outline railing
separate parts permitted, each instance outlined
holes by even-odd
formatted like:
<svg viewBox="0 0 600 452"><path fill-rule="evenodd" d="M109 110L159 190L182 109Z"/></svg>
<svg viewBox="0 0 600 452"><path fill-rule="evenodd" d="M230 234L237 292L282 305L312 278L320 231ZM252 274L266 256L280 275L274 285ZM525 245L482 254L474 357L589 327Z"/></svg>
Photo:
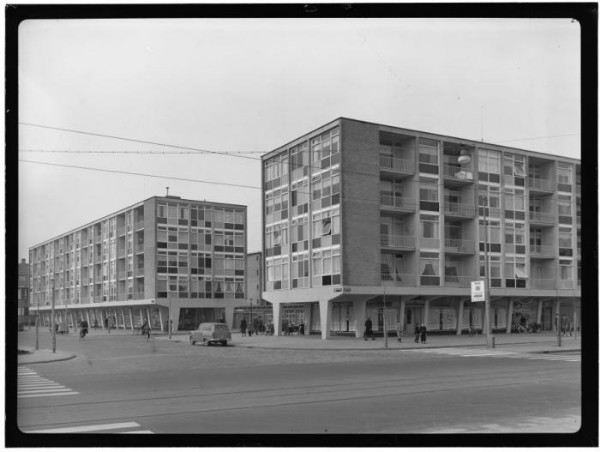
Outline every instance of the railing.
<svg viewBox="0 0 600 452"><path fill-rule="evenodd" d="M393 207L395 208L408 210L412 211L416 210L416 198L408 198L400 196L384 194L380 194L380 201L382 206Z"/></svg>
<svg viewBox="0 0 600 452"><path fill-rule="evenodd" d="M445 275L444 280L444 284L450 286L466 287L470 287L470 283L475 280L473 277L458 275Z"/></svg>
<svg viewBox="0 0 600 452"><path fill-rule="evenodd" d="M473 172L456 165L448 164L444 164L444 177L449 179L465 181L473 181Z"/></svg>
<svg viewBox="0 0 600 452"><path fill-rule="evenodd" d="M543 257L552 258L556 256L556 247L548 245L537 245L531 246L530 244L530 253L531 257Z"/></svg>
<svg viewBox="0 0 600 452"><path fill-rule="evenodd" d="M381 279L385 284L387 286L416 286L416 275L408 274L402 274L385 272L381 272Z"/></svg>
<svg viewBox="0 0 600 452"><path fill-rule="evenodd" d="M127 272L125 271L119 271L118 274L118 279L125 279L127 275Z"/></svg>
<svg viewBox="0 0 600 452"><path fill-rule="evenodd" d="M415 248L415 236L392 235L386 234L381 234L380 238L382 247L394 248L413 249Z"/></svg>
<svg viewBox="0 0 600 452"><path fill-rule="evenodd" d="M144 276L144 268L137 268L136 266L135 271L135 276Z"/></svg>
<svg viewBox="0 0 600 452"><path fill-rule="evenodd" d="M445 238L445 247L446 251L452 251L464 253L474 253L475 249L475 242L471 240L455 239L451 239Z"/></svg>
<svg viewBox="0 0 600 452"><path fill-rule="evenodd" d="M559 280L561 279L557 280L557 288L560 289L571 289L575 288L575 281L573 280Z"/></svg>
<svg viewBox="0 0 600 452"><path fill-rule="evenodd" d="M539 279L534 278L530 279L530 286L531 288L540 289L556 289L557 285L557 283L556 279Z"/></svg>
<svg viewBox="0 0 600 452"><path fill-rule="evenodd" d="M118 258L124 258L126 255L126 250L122 248L118 250L117 253Z"/></svg>
<svg viewBox="0 0 600 452"><path fill-rule="evenodd" d="M554 185L553 181L548 180L544 179L539 179L533 178L529 177L531 178L527 178L529 187L530 189L534 189L546 191L554 191Z"/></svg>
<svg viewBox="0 0 600 452"><path fill-rule="evenodd" d="M421 238L421 240L420 244L421 248L438 249L439 249L440 245L440 239L434 238Z"/></svg>
<svg viewBox="0 0 600 452"><path fill-rule="evenodd" d="M530 210L529 215L530 222L531 222L554 223L555 219L554 215L550 212L542 211L544 212L535 212L531 211Z"/></svg>
<svg viewBox="0 0 600 452"><path fill-rule="evenodd" d="M581 194L581 184L576 184L576 195L580 196Z"/></svg>
<svg viewBox="0 0 600 452"><path fill-rule="evenodd" d="M414 173L414 163L412 159L407 159L395 158L389 155L380 154L380 166L383 168L391 169L407 173Z"/></svg>
<svg viewBox="0 0 600 452"><path fill-rule="evenodd" d="M469 204L450 202L446 202L444 205L444 212L447 214L462 216L467 217L473 217L475 213L475 206Z"/></svg>
<svg viewBox="0 0 600 452"><path fill-rule="evenodd" d="M122 227L118 227L117 230L117 235L120 236L125 235L125 228L123 225Z"/></svg>
<svg viewBox="0 0 600 452"><path fill-rule="evenodd" d="M134 226L136 230L143 229L144 227L144 222L143 220L141 221L135 221Z"/></svg>

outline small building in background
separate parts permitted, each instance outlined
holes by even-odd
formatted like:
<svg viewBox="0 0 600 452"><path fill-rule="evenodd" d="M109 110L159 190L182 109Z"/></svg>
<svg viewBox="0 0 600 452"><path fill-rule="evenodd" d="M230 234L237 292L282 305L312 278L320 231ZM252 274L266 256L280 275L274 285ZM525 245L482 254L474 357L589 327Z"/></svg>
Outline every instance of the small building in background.
<svg viewBox="0 0 600 452"><path fill-rule="evenodd" d="M26 325L30 325L31 320L29 316L29 297L30 293L29 286L30 281L29 274L29 265L25 259L21 259L21 261L18 265L18 276L17 299L17 312L19 329Z"/></svg>

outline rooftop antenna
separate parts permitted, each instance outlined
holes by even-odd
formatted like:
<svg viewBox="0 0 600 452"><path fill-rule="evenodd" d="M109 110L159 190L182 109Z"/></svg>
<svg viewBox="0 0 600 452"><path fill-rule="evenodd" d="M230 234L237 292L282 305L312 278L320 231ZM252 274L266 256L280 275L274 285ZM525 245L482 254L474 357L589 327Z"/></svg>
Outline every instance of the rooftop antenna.
<svg viewBox="0 0 600 452"><path fill-rule="evenodd" d="M171 188L167 186L166 189L166 195L168 198L169 194L169 188Z"/></svg>
<svg viewBox="0 0 600 452"><path fill-rule="evenodd" d="M483 113L484 107L482 104L481 109L481 122L480 120L481 126L481 139L482 143L484 141L483 124Z"/></svg>

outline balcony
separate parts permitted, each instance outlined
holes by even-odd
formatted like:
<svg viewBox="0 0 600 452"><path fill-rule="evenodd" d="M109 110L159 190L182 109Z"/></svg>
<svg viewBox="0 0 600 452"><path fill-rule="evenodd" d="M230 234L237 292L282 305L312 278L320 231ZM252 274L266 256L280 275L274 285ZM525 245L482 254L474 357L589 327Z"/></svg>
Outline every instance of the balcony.
<svg viewBox="0 0 600 452"><path fill-rule="evenodd" d="M118 279L121 280L126 279L127 275L127 272L125 271L119 271L118 274Z"/></svg>
<svg viewBox="0 0 600 452"><path fill-rule="evenodd" d="M379 158L380 166L381 171L396 177L404 175L407 176L414 174L414 161L410 159L395 158L390 155L380 154Z"/></svg>
<svg viewBox="0 0 600 452"><path fill-rule="evenodd" d="M552 212L547 211L543 211L539 212L529 211L529 218L530 224L535 225L542 225L542 226L546 225L550 226L554 225L555 221L556 221L555 216Z"/></svg>
<svg viewBox="0 0 600 452"><path fill-rule="evenodd" d="M421 248L432 249L434 249L439 250L440 246L440 239L436 238L421 238L420 245Z"/></svg>
<svg viewBox="0 0 600 452"><path fill-rule="evenodd" d="M471 287L471 282L475 280L474 278L470 276L454 275L450 275L446 274L444 278L444 285L452 287Z"/></svg>
<svg viewBox="0 0 600 452"><path fill-rule="evenodd" d="M416 286L416 275L408 274L397 274L399 273L392 274L388 272L381 272L381 280L385 286L399 286L404 287L409 286L413 287Z"/></svg>
<svg viewBox="0 0 600 452"><path fill-rule="evenodd" d="M117 236L121 236L125 235L126 231L124 226L117 228Z"/></svg>
<svg viewBox="0 0 600 452"><path fill-rule="evenodd" d="M549 279L533 278L531 279L530 280L530 288L537 289L556 289L557 287L557 283L556 279Z"/></svg>
<svg viewBox="0 0 600 452"><path fill-rule="evenodd" d="M573 280L559 280L561 279L557 280L557 288L560 289L574 289L575 287L575 281Z"/></svg>
<svg viewBox="0 0 600 452"><path fill-rule="evenodd" d="M548 245L537 245L533 246L530 246L530 257L533 259L552 259L556 258L556 247Z"/></svg>
<svg viewBox="0 0 600 452"><path fill-rule="evenodd" d="M460 218L467 219L473 218L475 214L475 206L470 204L451 202L446 202L444 205L444 212L446 217Z"/></svg>
<svg viewBox="0 0 600 452"><path fill-rule="evenodd" d="M530 192L553 193L555 190L555 185L553 181L545 179L541 179L528 177L527 181Z"/></svg>
<svg viewBox="0 0 600 452"><path fill-rule="evenodd" d="M142 220L140 221L135 221L134 225L135 229L135 230L139 230L144 228L144 221Z"/></svg>
<svg viewBox="0 0 600 452"><path fill-rule="evenodd" d="M385 248L394 249L415 250L415 236L393 235L385 234L381 234L380 241L381 239L381 247Z"/></svg>
<svg viewBox="0 0 600 452"><path fill-rule="evenodd" d="M451 239L445 238L445 252L453 254L473 254L475 251L475 242L471 240L455 239Z"/></svg>
<svg viewBox="0 0 600 452"><path fill-rule="evenodd" d="M380 194L381 209L396 212L403 212L410 213L416 211L416 199L412 198L408 198L401 196L385 194Z"/></svg>
<svg viewBox="0 0 600 452"><path fill-rule="evenodd" d="M126 254L126 250L123 248L119 248L117 252L117 256L120 260L120 258L125 258Z"/></svg>
<svg viewBox="0 0 600 452"><path fill-rule="evenodd" d="M474 183L473 172L461 167L462 166L446 163L444 165L444 184L449 187L455 186L459 186L472 183Z"/></svg>
<svg viewBox="0 0 600 452"><path fill-rule="evenodd" d="M135 268L135 277L143 277L144 275L144 269L143 267L141 268Z"/></svg>

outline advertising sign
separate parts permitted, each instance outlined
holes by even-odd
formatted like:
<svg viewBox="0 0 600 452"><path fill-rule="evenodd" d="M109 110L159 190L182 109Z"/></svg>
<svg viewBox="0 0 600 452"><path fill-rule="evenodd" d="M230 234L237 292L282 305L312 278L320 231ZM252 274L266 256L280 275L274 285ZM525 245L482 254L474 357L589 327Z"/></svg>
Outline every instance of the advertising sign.
<svg viewBox="0 0 600 452"><path fill-rule="evenodd" d="M475 281L471 282L471 302L481 302L485 301L485 283L484 279L479 281Z"/></svg>

